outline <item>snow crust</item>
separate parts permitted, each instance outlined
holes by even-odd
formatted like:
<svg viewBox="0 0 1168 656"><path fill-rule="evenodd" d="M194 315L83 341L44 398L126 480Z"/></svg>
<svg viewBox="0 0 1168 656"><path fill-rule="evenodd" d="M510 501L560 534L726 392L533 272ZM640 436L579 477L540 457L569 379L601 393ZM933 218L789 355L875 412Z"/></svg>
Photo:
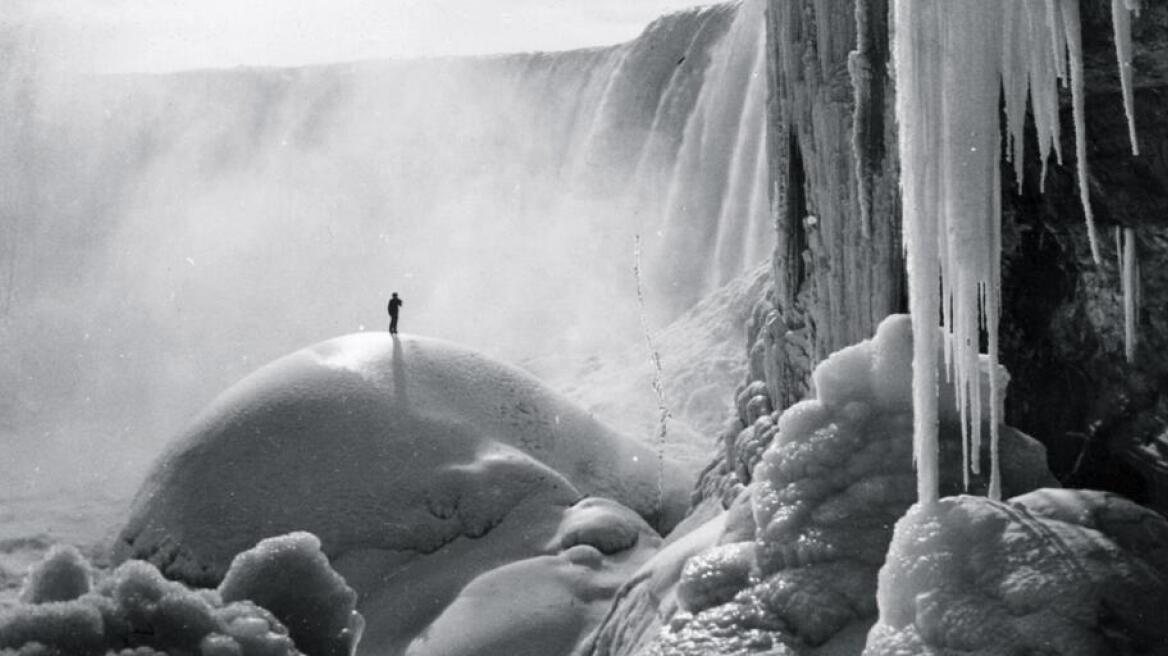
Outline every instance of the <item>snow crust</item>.
<svg viewBox="0 0 1168 656"><path fill-rule="evenodd" d="M929 506L917 505L898 523L886 563L879 578L880 619L870 632L864 656L955 653L990 654L1049 653L1091 655L1158 653L1168 641L1168 627L1162 621L1168 590L1168 521L1158 514L1115 495L1096 491L1043 489L1002 502L971 496L949 497Z"/></svg>
<svg viewBox="0 0 1168 656"><path fill-rule="evenodd" d="M218 590L192 589L164 578L154 566L141 561L129 561L101 578L91 590L88 583L94 572L87 561L71 548L55 549L29 573L23 603L0 614L0 653L24 656L55 656L189 654L204 656L296 656L302 654L351 656L360 638L361 617L354 612L355 593L339 578L319 549L320 543L312 534L298 533L263 541L234 560L224 583ZM260 598L273 602L270 610L254 603Z"/></svg>
<svg viewBox="0 0 1168 656"><path fill-rule="evenodd" d="M978 452L981 418L980 388L976 383L980 330L988 335L991 398L1000 399L1001 381L997 379L997 337L1000 314L1001 253L999 100L1005 100L1007 149L1020 178L1026 101L1030 99L1042 162L1053 152L1059 159L1057 81L1070 85L1076 136L1076 157L1080 194L1094 258L1099 263L1099 248L1088 195L1082 51L1079 0L897 0L894 4L894 60L897 82L897 116L910 304L916 335L914 358L914 458L918 466L918 497L927 504L937 500L937 432L935 345L934 326L941 315L947 377L955 378L967 452ZM1130 12L1137 3L1118 3L1112 5L1127 114L1131 122ZM991 449L997 444L1001 404L991 404ZM993 457L990 496L999 498L998 459ZM1130 123L1132 142L1136 149L1134 122ZM977 473L975 459L968 468Z"/></svg>

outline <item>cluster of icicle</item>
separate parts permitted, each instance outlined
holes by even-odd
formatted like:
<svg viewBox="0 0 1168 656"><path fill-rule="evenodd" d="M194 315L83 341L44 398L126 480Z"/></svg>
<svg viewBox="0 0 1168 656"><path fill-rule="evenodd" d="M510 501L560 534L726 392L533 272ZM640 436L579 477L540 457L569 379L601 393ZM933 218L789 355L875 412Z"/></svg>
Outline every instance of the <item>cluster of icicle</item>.
<svg viewBox="0 0 1168 656"><path fill-rule="evenodd" d="M904 233L914 338L914 455L918 469L919 501L931 505L938 496L937 433L938 350L944 351L946 374L955 378L966 453L965 471L979 471L981 425L979 328L988 333L992 449L991 498L1000 497L997 444L1003 397L998 362L998 326L1000 314L1001 186L999 167L1001 152L999 105L1004 92L1007 152L1021 178L1026 100L1032 107L1042 168L1052 152L1060 163L1058 84L1069 85L1073 100L1079 187L1094 258L1100 261L1093 219L1088 201L1082 47L1079 0L894 0L894 60L896 78ZM1139 0L1113 0L1113 20L1125 103L1135 152L1132 95L1130 13L1138 11ZM940 315L944 331L935 330Z"/></svg>

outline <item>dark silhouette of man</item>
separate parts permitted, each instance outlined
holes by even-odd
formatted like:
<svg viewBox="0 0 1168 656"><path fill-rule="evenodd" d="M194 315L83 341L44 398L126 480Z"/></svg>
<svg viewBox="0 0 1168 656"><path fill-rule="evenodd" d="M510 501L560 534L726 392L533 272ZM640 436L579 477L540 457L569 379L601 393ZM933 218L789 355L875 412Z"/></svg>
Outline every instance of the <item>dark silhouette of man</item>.
<svg viewBox="0 0 1168 656"><path fill-rule="evenodd" d="M391 298L388 303L388 313L390 317L389 332L391 334L398 334L397 326L400 308L403 304L403 301L399 298L397 293L393 292Z"/></svg>

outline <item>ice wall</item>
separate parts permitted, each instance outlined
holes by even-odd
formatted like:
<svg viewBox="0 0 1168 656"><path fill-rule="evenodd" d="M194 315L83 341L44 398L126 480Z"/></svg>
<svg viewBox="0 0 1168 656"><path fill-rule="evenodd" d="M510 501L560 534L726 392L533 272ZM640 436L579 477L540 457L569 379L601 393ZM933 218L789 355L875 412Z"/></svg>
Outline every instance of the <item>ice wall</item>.
<svg viewBox="0 0 1168 656"><path fill-rule="evenodd" d="M283 70L256 69L84 78L61 76L36 54L34 31L6 27L0 39L9 54L0 70L0 204L4 233L0 275L0 432L18 434L16 451L43 453L54 434L67 439L71 450L104 450L111 433L122 444L169 431L209 397L259 363L310 341L359 329L384 330L385 297L396 290L406 299L401 329L454 339L509 358L565 350L597 350L640 340L631 271L633 234L642 235L646 297L655 320L662 321L771 254L772 230L766 207L762 4L699 8L659 19L639 38L624 45L563 53L357 64Z"/></svg>

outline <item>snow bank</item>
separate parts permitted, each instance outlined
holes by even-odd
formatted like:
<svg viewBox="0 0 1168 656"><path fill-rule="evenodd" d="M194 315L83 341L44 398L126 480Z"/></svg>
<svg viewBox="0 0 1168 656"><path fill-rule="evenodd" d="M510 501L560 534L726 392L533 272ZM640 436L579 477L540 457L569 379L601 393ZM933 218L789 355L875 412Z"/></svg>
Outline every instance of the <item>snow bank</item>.
<svg viewBox="0 0 1168 656"><path fill-rule="evenodd" d="M294 639L312 656L334 654L351 656L360 637L361 617L353 612L355 595L329 566L315 537L301 533L265 541L238 557L228 572L225 585L218 590L193 590L164 578L154 566L141 561L127 561L89 590L90 566L73 548L56 548L31 571L22 597L28 601L0 615L0 653L15 653L24 656L98 656L109 653L143 655L165 653L210 656L299 656ZM254 603L256 598L271 601L271 611Z"/></svg>
<svg viewBox="0 0 1168 656"><path fill-rule="evenodd" d="M320 537L324 552L332 557L366 549L428 554L461 537L480 537L499 524L514 508L533 498L562 509L585 495L607 496L631 508L665 531L685 514L691 477L669 462L660 471L657 453L610 430L526 374L463 348L437 340L367 333L332 339L269 364L221 395L158 463L136 498L129 522L120 535L117 556L148 559L169 576L200 584L217 584L235 554L267 537L303 529Z"/></svg>
<svg viewBox="0 0 1168 656"><path fill-rule="evenodd" d="M900 314L883 320L872 339L838 351L817 367L813 376L815 398L794 405L779 417L776 432L748 486L749 512L729 512L720 545L688 561L677 590L682 610L662 636L666 654L731 653L784 645L794 654L813 649L858 648L876 612L876 580L891 538L893 524L915 501L916 483L912 465L912 334L910 318ZM1015 494L1055 483L1046 468L1043 448L1031 438L1002 425L1003 486ZM951 494L964 489L961 417L951 385L940 393L941 488ZM969 490L987 489L989 476L983 473L968 475ZM988 440L973 459L989 460ZM989 417L990 394L985 393L981 411ZM984 361L979 382L988 389L988 375Z"/></svg>
<svg viewBox="0 0 1168 656"><path fill-rule="evenodd" d="M1110 493L1076 490L1040 490L1003 503L971 496L942 499L932 513L917 505L898 523L888 559L879 579L880 620L871 630L865 656L954 652L989 654L1038 653L1097 655L1157 653L1168 643L1168 628L1162 620L1168 597L1168 521L1158 514Z"/></svg>

